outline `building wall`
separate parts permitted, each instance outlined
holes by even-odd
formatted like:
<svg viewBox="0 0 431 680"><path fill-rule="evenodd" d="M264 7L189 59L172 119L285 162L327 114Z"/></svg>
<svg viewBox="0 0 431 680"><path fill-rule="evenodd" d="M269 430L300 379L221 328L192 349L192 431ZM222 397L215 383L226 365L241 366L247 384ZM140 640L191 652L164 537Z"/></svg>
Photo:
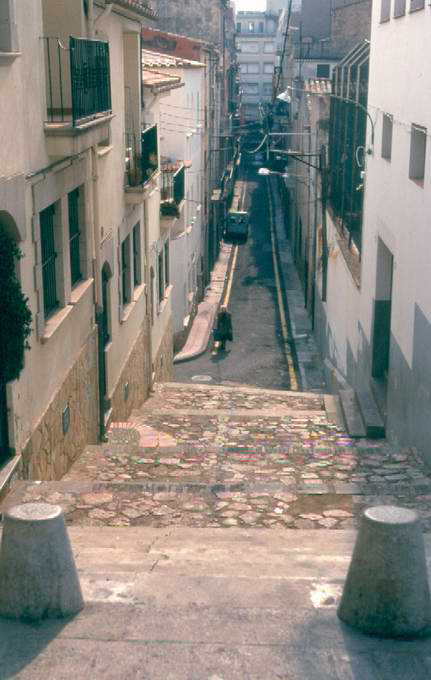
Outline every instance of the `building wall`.
<svg viewBox="0 0 431 680"><path fill-rule="evenodd" d="M394 441L417 446L429 459L431 437L429 425L429 415L431 404L431 364L429 358L431 314L429 243L429 217L431 206L431 150L427 143L424 180L409 179L409 165L412 123L431 129L431 116L428 98L431 80L427 57L431 19L429 7L380 24L380 8L376 3L373 12L370 66L369 108L376 122L374 153L367 158L364 215L364 234L360 323L363 338L359 362L369 377L373 342L374 302L381 297L379 278L383 267L382 253L389 251L393 257L392 302L389 369L387 395L387 427L389 435ZM386 161L381 155L383 112L393 115L392 158Z"/></svg>
<svg viewBox="0 0 431 680"><path fill-rule="evenodd" d="M238 12L236 16L236 42L238 49L237 60L239 68L240 88L242 92L242 102L245 119L259 119L258 108L260 104L272 102L272 87L274 68L276 61L276 41L277 15L264 12ZM254 26L256 32L249 32L249 23ZM259 28L263 23L263 32L259 32Z"/></svg>
<svg viewBox="0 0 431 680"><path fill-rule="evenodd" d="M371 24L372 0L337 0L333 3L331 27L332 41L335 47L335 52L340 55L344 55L357 43L361 40L370 38Z"/></svg>
<svg viewBox="0 0 431 680"><path fill-rule="evenodd" d="M95 321L96 280L100 281L102 265L107 265L111 273L109 297L109 341L105 353L107 368L107 397L111 399L112 413L123 418L147 396L151 378L151 366L146 299L144 245L149 238L145 230L146 197L137 205L130 204L125 193L125 143L126 119L125 82L135 82L134 101L140 101L140 20L125 19L114 11L97 24L96 38L109 40L113 119L75 138L77 148L81 144L80 152L65 157L60 136L54 140L46 135L44 124L47 120L45 78L44 35L62 35L67 43L69 19L52 0L21 0L15 4L20 57L0 64L0 82L4 96L0 128L0 221L18 241L24 256L18 265L20 281L33 315L33 329L23 371L17 380L7 386L10 447L22 456L21 475L34 478L59 479L87 443L96 443L99 431L99 380L97 335ZM58 309L45 319L41 260L40 212L55 203L55 220ZM140 225L142 246L141 259L142 283L134 288L130 305L121 305L120 244L136 224ZM70 273L68 194L77 187L80 193L79 221L82 279L72 289ZM77 33L84 36L88 34L81 0L64 3L73 16ZM169 336L170 306L165 304L159 344ZM160 198L156 181L154 191L157 239L160 233L159 214ZM124 399L124 382L129 382L128 397ZM97 132L106 128L106 137L102 139ZM135 59L130 48L134 40ZM167 367L169 363L169 352L165 352ZM63 157L65 162L51 165Z"/></svg>

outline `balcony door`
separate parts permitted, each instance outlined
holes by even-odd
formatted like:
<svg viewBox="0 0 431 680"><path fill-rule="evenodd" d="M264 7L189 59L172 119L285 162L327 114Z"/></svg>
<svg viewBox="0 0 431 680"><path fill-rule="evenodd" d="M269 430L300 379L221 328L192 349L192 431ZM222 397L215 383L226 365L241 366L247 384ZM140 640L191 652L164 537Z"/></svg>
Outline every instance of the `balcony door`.
<svg viewBox="0 0 431 680"><path fill-rule="evenodd" d="M7 407L6 390L6 385L0 382L0 464L9 458L10 454L9 444L8 427Z"/></svg>

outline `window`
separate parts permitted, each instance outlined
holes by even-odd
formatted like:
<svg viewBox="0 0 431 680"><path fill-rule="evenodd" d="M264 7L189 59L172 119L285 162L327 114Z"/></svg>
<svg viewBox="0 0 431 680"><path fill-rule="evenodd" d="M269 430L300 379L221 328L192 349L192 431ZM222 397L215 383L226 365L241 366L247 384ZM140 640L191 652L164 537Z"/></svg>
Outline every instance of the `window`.
<svg viewBox="0 0 431 680"><path fill-rule="evenodd" d="M425 173L426 145L426 137L427 129L416 125L412 125L411 130L410 160L409 169L409 178L416 180L420 180L424 179Z"/></svg>
<svg viewBox="0 0 431 680"><path fill-rule="evenodd" d="M0 5L0 52L14 52L18 51L17 32L17 27L15 21L15 15L14 0L1 0Z"/></svg>
<svg viewBox="0 0 431 680"><path fill-rule="evenodd" d="M258 43L250 42L243 42L239 45L241 45L241 52L244 53L258 53L259 51L259 45Z"/></svg>
<svg viewBox="0 0 431 680"><path fill-rule="evenodd" d="M70 263L71 285L72 287L82 279L80 256L80 238L79 215L79 188L78 188L68 194L69 222L69 249Z"/></svg>
<svg viewBox="0 0 431 680"><path fill-rule="evenodd" d="M385 22L390 20L391 6L391 0L381 0L381 15L380 20L381 22Z"/></svg>
<svg viewBox="0 0 431 680"><path fill-rule="evenodd" d="M141 244L140 223L137 223L133 229L132 236L133 258L133 282L134 288L141 284L142 277L141 274Z"/></svg>
<svg viewBox="0 0 431 680"><path fill-rule="evenodd" d="M55 206L51 205L40 213L41 260L42 269L44 314L46 319L59 305L57 291L56 260L57 254L55 244L54 217L55 217Z"/></svg>
<svg viewBox="0 0 431 680"><path fill-rule="evenodd" d="M143 131L141 135L142 159L142 167L143 181L145 182L152 177L152 176L158 169L158 142L157 125L150 127Z"/></svg>
<svg viewBox="0 0 431 680"><path fill-rule="evenodd" d="M275 44L272 42L265 42L264 45L264 52L267 53L275 53Z"/></svg>
<svg viewBox="0 0 431 680"><path fill-rule="evenodd" d="M266 95L272 95L273 89L272 83L263 83L263 94Z"/></svg>
<svg viewBox="0 0 431 680"><path fill-rule="evenodd" d="M165 287L168 287L170 283L170 276L169 255L169 240L165 242L164 249L164 265L165 283Z"/></svg>
<svg viewBox="0 0 431 680"><path fill-rule="evenodd" d="M266 74L270 74L272 75L274 71L274 64L271 62L265 62L263 66L263 73Z"/></svg>
<svg viewBox="0 0 431 680"><path fill-rule="evenodd" d="M236 27L237 34L238 33L242 32L241 31L241 22L237 22Z"/></svg>
<svg viewBox="0 0 431 680"><path fill-rule="evenodd" d="M122 303L124 307L131 302L131 272L130 249L130 236L127 236L121 244L121 273L122 295Z"/></svg>
<svg viewBox="0 0 431 680"><path fill-rule="evenodd" d="M264 24L263 22L259 22L258 27L258 31L259 33L263 33L264 31Z"/></svg>
<svg viewBox="0 0 431 680"><path fill-rule="evenodd" d="M329 78L330 76L330 65L328 64L317 64L316 71L316 78Z"/></svg>
<svg viewBox="0 0 431 680"><path fill-rule="evenodd" d="M240 66L240 73L245 74L258 74L259 72L259 64L257 63L241 63Z"/></svg>
<svg viewBox="0 0 431 680"><path fill-rule="evenodd" d="M163 249L158 256L158 300L160 304L164 297L165 286L164 271L164 260Z"/></svg>
<svg viewBox="0 0 431 680"><path fill-rule="evenodd" d="M406 0L395 0L394 9L394 18L400 17L404 15L405 15L406 9Z"/></svg>
<svg viewBox="0 0 431 680"><path fill-rule="evenodd" d="M250 33L254 33L255 31L255 26L254 22L248 22L248 32Z"/></svg>
<svg viewBox="0 0 431 680"><path fill-rule="evenodd" d="M410 12L412 12L418 10L423 9L425 5L425 0L410 0Z"/></svg>
<svg viewBox="0 0 431 680"><path fill-rule="evenodd" d="M382 147L381 154L382 158L389 160L391 159L392 144L393 122L393 117L389 114L384 113L383 117L382 136Z"/></svg>
<svg viewBox="0 0 431 680"><path fill-rule="evenodd" d="M246 82L242 84L244 94L255 95L259 94L259 84L257 83L248 83Z"/></svg>

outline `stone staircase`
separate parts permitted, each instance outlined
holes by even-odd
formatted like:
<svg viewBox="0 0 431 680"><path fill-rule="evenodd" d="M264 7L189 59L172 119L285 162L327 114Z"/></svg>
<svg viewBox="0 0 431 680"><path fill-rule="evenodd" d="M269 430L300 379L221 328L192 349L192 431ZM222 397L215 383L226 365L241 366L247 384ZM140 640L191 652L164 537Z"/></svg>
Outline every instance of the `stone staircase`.
<svg viewBox="0 0 431 680"><path fill-rule="evenodd" d="M421 513L427 531L431 526L431 480L415 450L396 450L384 441L348 437L341 421L338 399L328 395L257 389L243 386L225 387L164 383L156 386L150 399L125 422L111 424L108 443L87 448L63 479L55 482L16 482L1 509L20 502L42 500L59 504L64 508L67 524L76 526L217 527L246 527L304 529L353 529L363 507L377 503L396 503L415 508Z"/></svg>

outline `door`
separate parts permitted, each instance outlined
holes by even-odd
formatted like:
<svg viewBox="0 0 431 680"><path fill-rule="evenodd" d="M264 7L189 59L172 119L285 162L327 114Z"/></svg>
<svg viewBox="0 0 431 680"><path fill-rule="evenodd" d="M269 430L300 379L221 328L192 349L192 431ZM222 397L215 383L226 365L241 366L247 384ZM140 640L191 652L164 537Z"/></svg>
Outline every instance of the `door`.
<svg viewBox="0 0 431 680"><path fill-rule="evenodd" d="M10 454L9 444L8 427L7 400L6 397L6 385L1 383L0 384L0 464L9 458Z"/></svg>

